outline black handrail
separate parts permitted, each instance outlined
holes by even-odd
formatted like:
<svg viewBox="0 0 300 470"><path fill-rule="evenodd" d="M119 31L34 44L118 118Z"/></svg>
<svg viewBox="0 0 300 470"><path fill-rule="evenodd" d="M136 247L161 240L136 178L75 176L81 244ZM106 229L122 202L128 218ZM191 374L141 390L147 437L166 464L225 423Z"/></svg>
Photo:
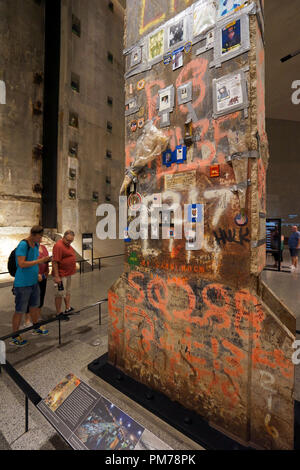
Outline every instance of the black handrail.
<svg viewBox="0 0 300 470"><path fill-rule="evenodd" d="M0 375L1 373L1 368L3 368L19 388L23 392L25 396L25 432L27 433L29 430L29 413L28 400L30 400L36 408L38 404L42 401L41 397L31 386L17 371L8 361L5 361L5 364L0 364ZM101 325L101 308L102 304L108 301L108 299L103 299L95 303L82 308L69 314L60 315L53 319L37 323L33 326L19 331L15 333L4 336L0 340L1 341L11 338L16 335L29 331L40 326L59 321L59 344L61 344L60 327L61 319L66 320L66 317L79 314L84 311L93 307L99 306L99 322ZM57 431L61 436L66 443L71 447L62 434L58 431ZM45 415L44 417L49 423L49 421Z"/></svg>
<svg viewBox="0 0 300 470"><path fill-rule="evenodd" d="M22 330L16 331L18 332L10 333L0 338L0 341L4 341L20 335L30 331L34 329L40 328L40 327L57 321L61 322L62 321L66 321L70 316L77 315L86 310L97 306L101 307L100 306L108 301L108 299L103 299L101 300L88 306L84 307L79 310L68 313L61 314L51 319L39 322L32 326ZM101 309L99 311L99 321L100 319ZM101 324L101 321L98 322Z"/></svg>
<svg viewBox="0 0 300 470"><path fill-rule="evenodd" d="M125 255L125 253L122 253L122 254L107 256L94 257L92 260L92 269L93 269L94 265L94 261L99 261L99 271L101 268L101 260L104 259L112 258L116 257L120 257ZM84 274L84 270L82 267L85 262L87 262L91 261L90 259L84 259L80 260L75 260L77 261L75 262L80 264L80 275L83 271ZM0 276L9 274L9 272L2 272L1 274L0 272ZM51 266L51 263L48 265Z"/></svg>

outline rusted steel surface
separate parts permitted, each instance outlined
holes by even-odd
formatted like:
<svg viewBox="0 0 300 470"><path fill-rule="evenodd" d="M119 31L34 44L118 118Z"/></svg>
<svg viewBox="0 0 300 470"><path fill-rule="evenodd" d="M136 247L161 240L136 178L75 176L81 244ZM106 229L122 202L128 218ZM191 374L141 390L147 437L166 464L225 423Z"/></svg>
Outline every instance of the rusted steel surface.
<svg viewBox="0 0 300 470"><path fill-rule="evenodd" d="M178 87L191 81L193 89L192 107L197 117L193 123L193 135L199 137L188 150L186 163L167 168L160 157L146 167L139 175L136 189L150 208L152 194L161 194L164 203L202 204L204 208L204 239L201 249L193 251L186 250L186 240L138 240L126 244L127 261L122 275L109 292L109 361L139 381L162 392L203 416L215 426L242 441L265 449L288 449L293 447L293 402L294 368L292 361L294 335L259 297L258 278L265 264L265 190L268 159L268 144L265 129L264 88L264 49L255 15L250 15L251 50L222 64L221 68L209 67L214 55L212 49L196 57L196 45L183 59L183 66L177 70L160 62L147 71L128 78L126 82L126 99L137 97L139 112L126 118L126 166L133 162L136 143L143 130L132 128L132 120L151 120L160 128L157 104L159 90L174 84L176 96ZM152 2L128 0L127 23L127 46L132 46L141 38L192 3L183 1ZM245 67L249 102L248 117L240 110L215 119L213 115L213 80ZM170 126L162 129L170 138L171 151L183 142L188 110L187 105L178 105L176 97L174 109L170 116ZM229 163L225 158L235 153L256 151L259 158L242 159ZM250 180L243 194L233 190L236 184ZM219 176L211 177L211 165L219 165ZM136 86L143 78L145 82L139 91ZM239 225L237 217L241 214L246 217Z"/></svg>

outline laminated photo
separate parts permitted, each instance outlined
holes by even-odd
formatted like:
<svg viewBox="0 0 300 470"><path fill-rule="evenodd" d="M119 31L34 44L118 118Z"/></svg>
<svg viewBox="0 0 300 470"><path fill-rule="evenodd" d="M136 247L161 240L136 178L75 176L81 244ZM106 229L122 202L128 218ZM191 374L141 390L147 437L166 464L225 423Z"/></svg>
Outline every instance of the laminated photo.
<svg viewBox="0 0 300 470"><path fill-rule="evenodd" d="M217 14L217 10L216 5L214 0L210 0L207 2L199 4L194 7L193 20L193 37L196 37L205 32L210 28L214 26L216 22Z"/></svg>
<svg viewBox="0 0 300 470"><path fill-rule="evenodd" d="M174 55L173 64L173 68L172 66L173 71L178 69L179 68L183 66L183 52L180 52Z"/></svg>
<svg viewBox="0 0 300 470"><path fill-rule="evenodd" d="M177 23L170 26L168 30L168 48L173 48L177 45L181 43L185 40L185 21L186 20L182 19L181 20L177 22Z"/></svg>
<svg viewBox="0 0 300 470"><path fill-rule="evenodd" d="M222 28L222 54L225 54L241 47L241 20L239 19L236 21L234 21Z"/></svg>
<svg viewBox="0 0 300 470"><path fill-rule="evenodd" d="M217 80L216 84L217 90L217 112L219 112L228 110L232 107L243 104L243 97L242 78L240 73L235 75L232 75L226 78Z"/></svg>
<svg viewBox="0 0 300 470"><path fill-rule="evenodd" d="M167 90L163 93L161 93L160 98L159 108L159 112L162 112L170 109L171 105L171 89Z"/></svg>
<svg viewBox="0 0 300 470"><path fill-rule="evenodd" d="M142 54L141 47L137 47L132 51L131 58L131 67L133 67L141 63L142 59Z"/></svg>
<svg viewBox="0 0 300 470"><path fill-rule="evenodd" d="M230 13L232 13L242 8L244 5L248 3L248 1L246 0L219 0L219 8L218 17L222 17Z"/></svg>
<svg viewBox="0 0 300 470"><path fill-rule="evenodd" d="M154 34L149 36L149 61L151 61L163 55L164 53L164 30L162 29Z"/></svg>

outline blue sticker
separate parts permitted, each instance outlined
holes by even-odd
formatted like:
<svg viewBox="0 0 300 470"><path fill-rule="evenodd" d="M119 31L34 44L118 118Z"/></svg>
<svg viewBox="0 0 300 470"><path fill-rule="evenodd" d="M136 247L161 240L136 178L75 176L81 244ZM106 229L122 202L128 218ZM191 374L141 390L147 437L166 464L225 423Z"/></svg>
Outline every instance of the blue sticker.
<svg viewBox="0 0 300 470"><path fill-rule="evenodd" d="M187 42L184 47L184 49L185 53L189 53L191 51L192 47L192 42Z"/></svg>
<svg viewBox="0 0 300 470"><path fill-rule="evenodd" d="M173 152L169 149L163 153L163 163L166 167L170 167L173 163Z"/></svg>
<svg viewBox="0 0 300 470"><path fill-rule="evenodd" d="M129 228L127 227L125 231L124 229L124 241L126 242L130 242L132 241L129 236L129 231L128 233Z"/></svg>
<svg viewBox="0 0 300 470"><path fill-rule="evenodd" d="M192 204L188 206L188 222L197 223L198 223L202 222L203 218L203 205L201 204Z"/></svg>
<svg viewBox="0 0 300 470"><path fill-rule="evenodd" d="M181 146L177 146L175 152L175 159L174 163L180 164L178 163L184 163L187 159L187 150L186 146L180 145Z"/></svg>
<svg viewBox="0 0 300 470"><path fill-rule="evenodd" d="M164 65L167 65L171 63L173 59L173 54L170 52L168 52L168 53L164 55L163 60Z"/></svg>
<svg viewBox="0 0 300 470"><path fill-rule="evenodd" d="M173 152L169 149L163 153L163 163L166 167L170 167L173 164L181 164L187 161L187 148L185 145L181 145L176 147L176 148Z"/></svg>

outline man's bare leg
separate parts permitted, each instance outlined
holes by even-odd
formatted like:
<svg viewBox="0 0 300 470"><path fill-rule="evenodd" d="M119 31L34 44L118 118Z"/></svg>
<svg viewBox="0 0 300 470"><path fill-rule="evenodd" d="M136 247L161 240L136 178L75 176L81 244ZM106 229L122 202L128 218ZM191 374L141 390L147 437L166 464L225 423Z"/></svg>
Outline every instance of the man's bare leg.
<svg viewBox="0 0 300 470"><path fill-rule="evenodd" d="M56 297L55 300L56 312L58 316L61 312L62 314L62 298L60 297Z"/></svg>
<svg viewBox="0 0 300 470"><path fill-rule="evenodd" d="M70 308L70 300L71 296L69 293L67 296L66 294L65 300L64 298L65 302L66 310L69 310Z"/></svg>
<svg viewBox="0 0 300 470"><path fill-rule="evenodd" d="M39 309L37 308L33 308L31 307L29 312L30 314L33 325L37 323L38 323L39 317Z"/></svg>

